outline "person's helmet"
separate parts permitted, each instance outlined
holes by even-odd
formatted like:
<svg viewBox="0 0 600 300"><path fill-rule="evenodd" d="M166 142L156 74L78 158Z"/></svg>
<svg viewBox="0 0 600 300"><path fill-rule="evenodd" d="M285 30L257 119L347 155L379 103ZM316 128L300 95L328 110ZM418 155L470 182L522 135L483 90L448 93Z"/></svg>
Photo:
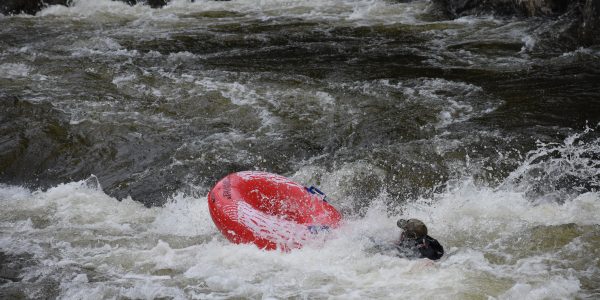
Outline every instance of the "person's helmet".
<svg viewBox="0 0 600 300"><path fill-rule="evenodd" d="M402 229L403 229L407 237L419 238L423 237L427 235L427 228L425 224L421 221L417 219L399 219L397 222L397 226Z"/></svg>

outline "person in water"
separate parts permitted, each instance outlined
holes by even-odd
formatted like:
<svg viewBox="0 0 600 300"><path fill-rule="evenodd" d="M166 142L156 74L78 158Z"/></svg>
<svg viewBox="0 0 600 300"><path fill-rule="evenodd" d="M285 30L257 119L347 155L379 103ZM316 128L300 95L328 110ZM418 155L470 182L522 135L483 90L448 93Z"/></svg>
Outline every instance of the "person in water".
<svg viewBox="0 0 600 300"><path fill-rule="evenodd" d="M401 219L397 221L397 226L402 229L402 232L399 239L396 244L396 247L400 253L401 256L409 258L415 257L426 258L433 260L438 260L443 256L444 250L441 244L435 239L427 235L427 228L423 222L417 219Z"/></svg>

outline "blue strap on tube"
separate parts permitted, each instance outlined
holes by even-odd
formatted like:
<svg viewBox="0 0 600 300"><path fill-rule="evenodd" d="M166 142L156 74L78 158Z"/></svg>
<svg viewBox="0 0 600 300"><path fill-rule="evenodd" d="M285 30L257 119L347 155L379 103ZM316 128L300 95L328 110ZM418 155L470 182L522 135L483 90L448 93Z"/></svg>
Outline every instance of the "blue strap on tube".
<svg viewBox="0 0 600 300"><path fill-rule="evenodd" d="M323 201L327 202L326 197L327 197L324 192L323 192L317 188L313 186L310 186L310 188L306 187L305 187L308 192L312 194L318 194L322 196L323 196Z"/></svg>

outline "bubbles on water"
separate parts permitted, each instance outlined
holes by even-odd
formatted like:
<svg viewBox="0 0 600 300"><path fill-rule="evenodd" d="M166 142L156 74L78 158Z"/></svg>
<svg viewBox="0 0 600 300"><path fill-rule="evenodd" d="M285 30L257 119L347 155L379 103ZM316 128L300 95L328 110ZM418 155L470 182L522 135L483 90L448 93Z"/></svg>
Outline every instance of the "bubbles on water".
<svg viewBox="0 0 600 300"><path fill-rule="evenodd" d="M31 67L26 64L22 63L3 63L5 64L0 64L0 78L9 78L11 79L16 78L27 77L30 73L32 69Z"/></svg>

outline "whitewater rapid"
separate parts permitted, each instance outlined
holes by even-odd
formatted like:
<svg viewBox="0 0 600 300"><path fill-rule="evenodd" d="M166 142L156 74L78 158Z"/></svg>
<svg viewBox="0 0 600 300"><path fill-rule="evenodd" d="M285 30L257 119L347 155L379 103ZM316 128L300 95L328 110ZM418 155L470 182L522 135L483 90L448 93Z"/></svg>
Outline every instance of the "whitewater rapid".
<svg viewBox="0 0 600 300"><path fill-rule="evenodd" d="M49 6L35 15L0 16L0 298L117 299L397 299L414 298L469 299L592 299L600 297L600 101L600 53L597 47L570 49L550 38L558 20L505 18L483 15L440 21L429 14L430 1L394 2L376 0L306 1L254 0L216 1L172 1L161 9L106 0L74 0L71 6ZM208 214L206 193L223 175L244 170L268 171L286 176L301 184L318 186L344 215L343 225L325 239L285 253L230 243L218 232ZM447 251L439 262L402 259L383 247L398 238L397 218L421 218Z"/></svg>
<svg viewBox="0 0 600 300"><path fill-rule="evenodd" d="M246 298L338 298L342 299L432 297L447 299L490 297L498 299L536 299L581 297L582 277L596 280L600 274L597 252L600 217L600 192L586 192L560 204L550 201L534 203L515 186L497 189L478 186L468 179L429 200L425 199L399 206L393 213L384 205L386 194L376 195L363 216L347 215L340 229L334 232L331 239L288 252L264 251L252 245L234 245L221 236L209 217L206 196L175 194L164 207L147 208L129 198L120 200L105 195L94 176L84 181L62 184L45 191L35 191L13 186L1 186L0 248L11 257L29 257L28 263L21 267L21 291L28 297L35 298L48 293L62 299L148 298L199 299ZM394 221L402 217L417 217L427 222L431 234L447 248L443 260L430 265L423 260L400 259L391 253L374 251L374 243L391 242L399 235ZM556 235L551 242L542 240L546 234ZM343 206L344 199L336 199L331 204ZM46 290L48 285L55 285L54 289ZM325 184L323 190L334 188Z"/></svg>

